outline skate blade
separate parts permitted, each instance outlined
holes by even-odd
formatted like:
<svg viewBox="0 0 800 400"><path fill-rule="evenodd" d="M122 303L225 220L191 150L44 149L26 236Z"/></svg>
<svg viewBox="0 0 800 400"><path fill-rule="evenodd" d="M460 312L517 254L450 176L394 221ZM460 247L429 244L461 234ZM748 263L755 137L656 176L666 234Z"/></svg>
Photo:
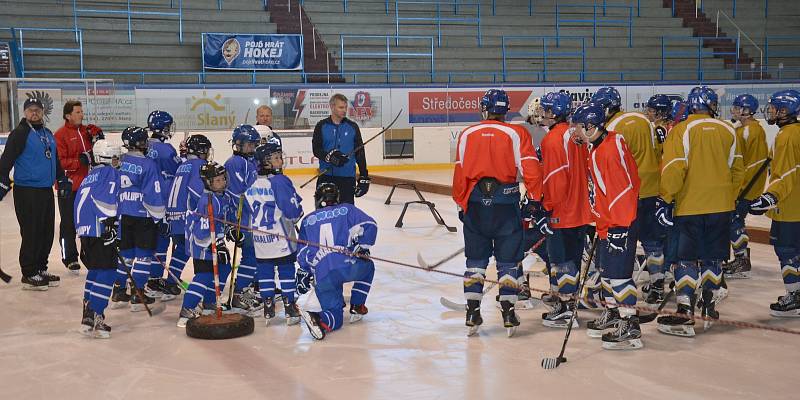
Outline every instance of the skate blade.
<svg viewBox="0 0 800 400"><path fill-rule="evenodd" d="M769 314L773 317L780 318L800 318L800 309L796 309L798 310L785 311L781 311L771 310Z"/></svg>
<svg viewBox="0 0 800 400"><path fill-rule="evenodd" d="M567 328L569 324L569 320L565 321L560 320L556 321L542 320L542 324L547 327L554 328L559 328L563 329ZM577 328L579 327L579 323L577 319L574 319L572 323L572 328Z"/></svg>
<svg viewBox="0 0 800 400"><path fill-rule="evenodd" d="M639 339L633 339L622 342L602 342L602 348L608 350L632 350L639 349L643 347L643 342Z"/></svg>
<svg viewBox="0 0 800 400"><path fill-rule="evenodd" d="M93 327L92 326L82 325L81 326L78 331L81 335L90 337L92 334Z"/></svg>
<svg viewBox="0 0 800 400"><path fill-rule="evenodd" d="M695 337L695 331L693 326L677 326L658 324L657 328L659 332L670 335L684 337Z"/></svg>
<svg viewBox="0 0 800 400"><path fill-rule="evenodd" d="M299 323L301 318L299 317L288 317L287 316L286 321L287 326L291 326L295 325Z"/></svg>
<svg viewBox="0 0 800 400"><path fill-rule="evenodd" d="M477 333L479 329L479 325L474 325L476 326L469 326L467 330L467 336L469 337L473 336Z"/></svg>
<svg viewBox="0 0 800 400"><path fill-rule="evenodd" d="M265 316L265 326L268 327L269 327L271 323L274 318L275 317L270 318L266 318Z"/></svg>
<svg viewBox="0 0 800 400"><path fill-rule="evenodd" d="M181 316L177 322L176 326L180 328L185 328L188 322L189 318L182 317Z"/></svg>
<svg viewBox="0 0 800 400"><path fill-rule="evenodd" d="M110 302L110 308L113 309L119 309L124 308L129 305L129 301L120 301L116 302Z"/></svg>
<svg viewBox="0 0 800 400"><path fill-rule="evenodd" d="M359 314L351 314L350 317L349 322L351 323L355 323L362 320L363 319L363 315Z"/></svg>
<svg viewBox="0 0 800 400"><path fill-rule="evenodd" d="M76 270L68 269L69 274L76 276L79 276L80 274L80 269L74 269Z"/></svg>
<svg viewBox="0 0 800 400"><path fill-rule="evenodd" d="M609 330L613 328L604 329L606 330L588 329L588 327L586 332L588 337L595 338L602 338L603 334L604 334Z"/></svg>
<svg viewBox="0 0 800 400"><path fill-rule="evenodd" d="M52 282L48 282L48 287L58 287L60 285L60 281L50 281Z"/></svg>
<svg viewBox="0 0 800 400"><path fill-rule="evenodd" d="M22 290L35 291L47 291L49 288L49 286L36 286L25 284L23 284L22 289Z"/></svg>
<svg viewBox="0 0 800 400"><path fill-rule="evenodd" d="M325 337L321 327L316 325L312 323L312 319L310 315L307 311L301 311L301 317L313 338L317 340L321 340Z"/></svg>
<svg viewBox="0 0 800 400"><path fill-rule="evenodd" d="M506 327L507 333L507 337L510 338L514 336L517 327L513 326L511 327Z"/></svg>
<svg viewBox="0 0 800 400"><path fill-rule="evenodd" d="M531 298L531 299L517 301L514 307L516 311L525 310L531 310L536 308L539 306L545 304L540 300ZM496 308L500 309L501 307L499 301L496 305Z"/></svg>
<svg viewBox="0 0 800 400"><path fill-rule="evenodd" d="M233 307L231 310L233 312L253 318L256 318L262 315L263 315L262 310L263 309L252 309L248 310L240 308Z"/></svg>
<svg viewBox="0 0 800 400"><path fill-rule="evenodd" d="M751 273L752 272L749 271L745 272L739 272L727 274L727 272L725 275L726 279L733 279L731 280L740 279L750 279L751 277Z"/></svg>
<svg viewBox="0 0 800 400"><path fill-rule="evenodd" d="M93 331L93 333L92 338L97 339L109 339L111 338L111 334L110 332L102 331Z"/></svg>
<svg viewBox="0 0 800 400"><path fill-rule="evenodd" d="M177 297L176 296L171 294L162 294L162 295L160 298L161 301L164 302L168 301L173 300Z"/></svg>

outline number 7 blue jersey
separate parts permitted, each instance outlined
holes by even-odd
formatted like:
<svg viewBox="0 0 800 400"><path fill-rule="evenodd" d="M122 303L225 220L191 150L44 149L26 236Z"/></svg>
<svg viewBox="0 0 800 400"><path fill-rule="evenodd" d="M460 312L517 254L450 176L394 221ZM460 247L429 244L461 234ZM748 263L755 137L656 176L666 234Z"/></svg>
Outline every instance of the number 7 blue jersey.
<svg viewBox="0 0 800 400"><path fill-rule="evenodd" d="M102 219L117 217L117 207L120 184L120 175L116 168L109 166L94 167L83 181L77 191L74 203L74 222L77 235L83 237L100 237L104 229Z"/></svg>
<svg viewBox="0 0 800 400"><path fill-rule="evenodd" d="M197 205L198 200L204 192L204 185L200 176L200 169L206 162L205 160L194 158L181 163L177 169L175 175L167 202L167 219L170 225L171 231L177 234L184 232L186 216L187 211L195 210Z"/></svg>
<svg viewBox="0 0 800 400"><path fill-rule="evenodd" d="M332 270L349 268L354 260L350 257L327 247L331 247L351 251L358 245L364 248L368 248L375 244L377 233L377 224L372 218L352 204L345 203L319 209L311 213L304 218L300 230L300 240L315 243L319 243L326 247L321 247L310 244L302 244L297 257L298 262L301 268L314 272L317 279L323 279Z"/></svg>
<svg viewBox="0 0 800 400"><path fill-rule="evenodd" d="M290 179L284 175L274 175L269 177L259 176L253 185L245 192L246 204L252 216L250 224L253 229L253 240L257 259L272 259L287 256L295 252L297 248L296 242L289 239L297 239L294 225L303 216L303 210L301 205L302 199L297 193Z"/></svg>

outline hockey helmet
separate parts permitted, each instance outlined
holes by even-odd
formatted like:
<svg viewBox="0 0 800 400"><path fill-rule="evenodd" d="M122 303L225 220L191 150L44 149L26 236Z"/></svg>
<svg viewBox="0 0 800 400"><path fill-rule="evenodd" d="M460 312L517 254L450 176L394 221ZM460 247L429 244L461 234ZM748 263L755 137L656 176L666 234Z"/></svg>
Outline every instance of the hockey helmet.
<svg viewBox="0 0 800 400"><path fill-rule="evenodd" d="M224 166L212 161L201 166L200 171L200 176L204 184L205 189L217 193L223 193L227 186L227 172ZM223 177L223 179L216 179L219 177Z"/></svg>
<svg viewBox="0 0 800 400"><path fill-rule="evenodd" d="M489 89L484 94L480 101L480 105L481 111L493 114L505 115L509 110L510 105L507 93L501 89Z"/></svg>
<svg viewBox="0 0 800 400"><path fill-rule="evenodd" d="M691 113L704 112L708 112L713 116L717 116L718 95L710 88L706 86L694 87L689 94L687 100L689 107Z"/></svg>
<svg viewBox="0 0 800 400"><path fill-rule="evenodd" d="M265 143L258 146L255 151L255 158L259 167L259 174L264 175L277 174L281 174L283 166L282 151L282 147L280 141L273 137L269 137ZM274 154L278 154L280 158L279 166L276 166L273 162Z"/></svg>
<svg viewBox="0 0 800 400"><path fill-rule="evenodd" d="M764 112L767 120L769 124L773 124L794 118L796 118L800 110L800 93L796 90L783 90L775 93L771 96L768 102L768 105ZM785 110L784 114L780 115L781 110Z"/></svg>
<svg viewBox="0 0 800 400"><path fill-rule="evenodd" d="M315 201L315 205L317 209L323 208L339 204L340 192L338 188L335 184L329 182L325 182L317 186L314 197Z"/></svg>
<svg viewBox="0 0 800 400"><path fill-rule="evenodd" d="M656 94L651 97L648 101L646 105L647 112L648 116L652 118L653 122L667 118L672 107L672 100L668 96L661 94Z"/></svg>
<svg viewBox="0 0 800 400"><path fill-rule="evenodd" d="M618 111L621 107L621 96L617 89L613 87L601 87L591 98L589 103L594 103L599 105L605 109L607 114Z"/></svg>
<svg viewBox="0 0 800 400"><path fill-rule="evenodd" d="M172 138L172 128L174 123L174 119L168 112L156 110L149 114L147 122L149 130L153 133L154 136L159 136L168 139Z"/></svg>
<svg viewBox="0 0 800 400"><path fill-rule="evenodd" d="M116 162L115 167L119 165L119 160L123 152L122 146L110 142L104 139L99 139L94 144L92 150L94 165L112 165Z"/></svg>
<svg viewBox="0 0 800 400"><path fill-rule="evenodd" d="M147 131L143 128L136 126L129 126L123 130L121 137L123 142L123 146L130 151L146 152L148 148L148 138Z"/></svg>
<svg viewBox="0 0 800 400"><path fill-rule="evenodd" d="M556 119L560 119L567 120L569 114L573 111L571 99L569 95L563 92L550 92L541 98L540 102L543 112L551 112Z"/></svg>
<svg viewBox="0 0 800 400"><path fill-rule="evenodd" d="M678 101L673 105L669 115L670 120L676 123L681 122L687 119L689 114L689 105L684 101Z"/></svg>
<svg viewBox="0 0 800 400"><path fill-rule="evenodd" d="M235 154L239 155L250 156L254 153L255 147L259 144L261 137L257 129L250 125L244 124L236 127L233 131L231 140ZM248 146L248 144L252 144L252 146Z"/></svg>
<svg viewBox="0 0 800 400"><path fill-rule="evenodd" d="M202 159L204 155L206 160L211 161L213 152L212 145L209 139L205 135L199 134L193 134L186 140L186 144L187 154L195 156Z"/></svg>

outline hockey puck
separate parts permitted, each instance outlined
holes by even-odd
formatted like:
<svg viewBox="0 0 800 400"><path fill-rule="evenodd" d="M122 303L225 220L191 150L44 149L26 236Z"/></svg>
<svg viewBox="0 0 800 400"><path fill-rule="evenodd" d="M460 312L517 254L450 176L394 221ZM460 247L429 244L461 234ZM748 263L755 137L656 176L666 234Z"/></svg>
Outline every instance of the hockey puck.
<svg viewBox="0 0 800 400"><path fill-rule="evenodd" d="M195 319L189 320L186 326L186 332L187 336L200 339L213 340L230 339L245 336L254 332L254 318L243 315L234 313L232 314L223 314L220 319L213 315L205 315Z"/></svg>

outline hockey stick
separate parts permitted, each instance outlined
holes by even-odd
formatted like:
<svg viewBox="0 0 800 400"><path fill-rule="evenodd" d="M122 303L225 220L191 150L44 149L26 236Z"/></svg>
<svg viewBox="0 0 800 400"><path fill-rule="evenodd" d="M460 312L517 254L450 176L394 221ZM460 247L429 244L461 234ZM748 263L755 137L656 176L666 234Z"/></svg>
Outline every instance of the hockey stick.
<svg viewBox="0 0 800 400"><path fill-rule="evenodd" d="M643 315L639 315L639 320L640 324L649 323L656 319L656 318L670 300L675 293L675 288L674 290L675 284L673 280L670 284L671 290L667 293L664 296L658 307L654 313L650 314Z"/></svg>
<svg viewBox="0 0 800 400"><path fill-rule="evenodd" d="M190 284L186 282L179 277L174 274L166 263L161 260L156 254L154 257L161 265L167 272L169 276L173 278L177 283L182 292L186 292Z"/></svg>
<svg viewBox="0 0 800 400"><path fill-rule="evenodd" d="M128 266L123 257L121 256L119 246L120 245L116 244L114 249L118 259L122 264L126 270L127 276L130 281L133 288L137 293L141 299L142 303L144 306L149 316L152 317L153 315L152 311L146 302L146 298L143 290L138 287L137 286L131 272L132 266Z"/></svg>
<svg viewBox="0 0 800 400"><path fill-rule="evenodd" d="M234 243L234 248L232 260L231 282L229 287L227 305L230 309L232 302L232 298L235 285L236 281L238 265L236 259L239 246ZM235 227L237 234L237 239L241 232L241 223L243 204L245 194L242 193L239 200L236 217L237 217L237 226Z"/></svg>
<svg viewBox="0 0 800 400"><path fill-rule="evenodd" d="M349 158L353 156L357 152L362 149L370 142L380 136L391 128L394 124L399 118L403 111L402 108L391 122L391 123L375 135L351 151L347 156ZM314 176L303 184L299 186L302 189L310 183L318 178L328 172L327 168L320 171Z"/></svg>
<svg viewBox="0 0 800 400"><path fill-rule="evenodd" d="M6 283L10 283L10 282L12 278L11 276L7 274L0 268L0 279L4 281Z"/></svg>
<svg viewBox="0 0 800 400"><path fill-rule="evenodd" d="M738 197L737 196L737 201L743 200L746 193L750 191L763 172L767 169L772 160L771 158L767 157L764 162L759 168L751 179L750 181L740 193Z"/></svg>
<svg viewBox="0 0 800 400"><path fill-rule="evenodd" d="M211 242L212 261L214 277L216 308L216 316L219 320L222 316L220 297L219 270L217 255L216 237L215 222L213 210L213 196L210 192L208 195L208 205L207 209L208 213Z"/></svg>
<svg viewBox="0 0 800 400"><path fill-rule="evenodd" d="M465 251L465 247L463 247L458 250L452 254L447 256L441 260L431 265L428 264L423 258L420 252L418 250L417 257L418 264L422 267L427 269L432 270L440 266L446 262L452 259Z"/></svg>
<svg viewBox="0 0 800 400"><path fill-rule="evenodd" d="M567 327L567 329L560 353L556 358L543 358L541 362L542 368L548 370L557 368L562 363L568 362L564 354L571 332L573 324L578 314L577 307L575 307ZM581 272L579 279L578 289L575 293L581 293L588 269L595 254L598 239L596 236L592 242L590 253L585 267Z"/></svg>

